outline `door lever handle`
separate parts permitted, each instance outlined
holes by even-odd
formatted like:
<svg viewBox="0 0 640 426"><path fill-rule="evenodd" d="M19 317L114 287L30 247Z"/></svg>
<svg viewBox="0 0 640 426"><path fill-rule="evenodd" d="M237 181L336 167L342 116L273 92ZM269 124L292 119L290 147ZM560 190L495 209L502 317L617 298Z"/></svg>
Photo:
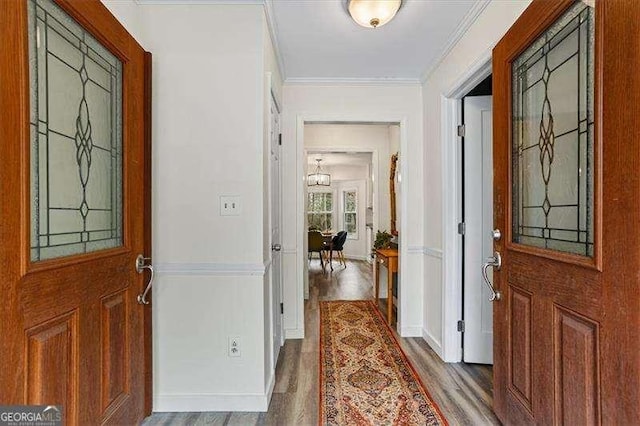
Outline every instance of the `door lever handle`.
<svg viewBox="0 0 640 426"><path fill-rule="evenodd" d="M146 258L140 254L136 259L136 272L141 275L145 269L150 271L150 278L145 289L142 293L137 296L137 302L142 305L147 305L151 302L147 298L148 293L152 286L154 278L154 270L152 264L146 264L146 262L151 260L151 258Z"/></svg>
<svg viewBox="0 0 640 426"><path fill-rule="evenodd" d="M488 277L488 268L493 266L496 270L500 270L502 265L502 260L501 256L499 252L495 251L493 256L488 258L486 262L482 265L482 276L484 281L488 287L492 295L489 301L499 301L501 298L501 293L494 288Z"/></svg>

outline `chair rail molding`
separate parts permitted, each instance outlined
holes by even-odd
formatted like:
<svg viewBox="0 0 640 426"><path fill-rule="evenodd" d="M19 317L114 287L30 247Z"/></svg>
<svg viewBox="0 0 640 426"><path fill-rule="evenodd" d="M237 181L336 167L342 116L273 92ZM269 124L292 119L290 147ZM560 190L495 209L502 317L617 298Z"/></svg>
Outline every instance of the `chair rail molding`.
<svg viewBox="0 0 640 426"><path fill-rule="evenodd" d="M271 263L271 259L269 259L262 264L256 263L176 263L157 263L156 270L158 274L173 275L196 275L219 276L263 276Z"/></svg>

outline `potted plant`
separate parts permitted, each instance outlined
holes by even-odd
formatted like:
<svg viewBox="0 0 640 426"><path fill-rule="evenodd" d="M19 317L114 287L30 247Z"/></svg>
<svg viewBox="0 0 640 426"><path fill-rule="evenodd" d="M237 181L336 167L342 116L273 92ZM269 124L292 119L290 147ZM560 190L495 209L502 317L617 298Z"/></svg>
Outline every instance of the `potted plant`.
<svg viewBox="0 0 640 426"><path fill-rule="evenodd" d="M390 233L385 230L381 231L377 231L376 236L374 243L374 249L389 248L393 237Z"/></svg>

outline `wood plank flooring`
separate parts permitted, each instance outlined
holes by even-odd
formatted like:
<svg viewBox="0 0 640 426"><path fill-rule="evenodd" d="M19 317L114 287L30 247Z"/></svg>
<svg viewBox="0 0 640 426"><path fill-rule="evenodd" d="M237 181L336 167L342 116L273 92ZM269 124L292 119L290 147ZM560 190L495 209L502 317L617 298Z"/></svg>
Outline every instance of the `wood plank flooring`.
<svg viewBox="0 0 640 426"><path fill-rule="evenodd" d="M364 261L347 261L347 268L340 266L334 260L334 272L323 273L317 256L310 262L310 297L305 303L305 339L287 341L281 350L276 370L276 382L268 413L219 412L213 413L155 413L143 422L144 426L167 425L219 425L223 426L276 425L280 426L297 425L318 425L318 388L319 300L356 300L373 298L371 266ZM401 338L397 336L404 351L431 395L451 425L487 425L500 424L492 410L492 370L490 366L465 364L444 364L421 338ZM386 306L386 301L380 301L381 310Z"/></svg>

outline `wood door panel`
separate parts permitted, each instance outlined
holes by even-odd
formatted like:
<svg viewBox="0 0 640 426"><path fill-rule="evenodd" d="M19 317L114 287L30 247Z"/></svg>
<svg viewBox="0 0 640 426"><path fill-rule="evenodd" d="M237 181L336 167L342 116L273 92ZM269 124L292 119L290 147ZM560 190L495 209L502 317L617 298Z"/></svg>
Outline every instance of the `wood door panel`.
<svg viewBox="0 0 640 426"><path fill-rule="evenodd" d="M509 264L514 267L509 268L507 277L509 282L536 295L536 298L546 298L551 297L559 304L575 311L581 312L590 317L599 317L601 313L601 284L597 275L590 269L575 265L563 263L561 259L555 259L551 263L549 258L533 257L525 253L517 252L509 252ZM577 288L580 288L581 297L576 299L575 294ZM543 283L541 281L540 271L545 271ZM551 268L550 263L560 267Z"/></svg>
<svg viewBox="0 0 640 426"><path fill-rule="evenodd" d="M533 372L532 361L532 338L531 334L532 326L532 305L531 294L510 284L509 290L510 322L510 347L509 351L511 355L509 371L509 382L511 390L516 394L523 404L530 412L532 409L531 388Z"/></svg>
<svg viewBox="0 0 640 426"><path fill-rule="evenodd" d="M65 421L73 422L73 415L76 411L78 388L77 374L78 366L78 355L77 351L78 343L77 310L61 317L51 320L44 324L26 331L27 351L27 368L28 373L26 382L27 404L59 405L63 407Z"/></svg>
<svg viewBox="0 0 640 426"><path fill-rule="evenodd" d="M634 70L640 69L640 2L631 0L559 1L534 0L493 50L494 118L494 224L506 236L493 247L502 254L503 268L494 272L495 285L506 297L494 305L494 405L497 416L505 424L640 424L640 289L640 219L640 129L638 125L640 78ZM514 173L520 153L514 150L512 83L513 62L570 7L593 6L594 51L587 53L593 64L593 107L588 110L593 117L593 166L586 171L593 177L593 226L594 244L592 257L555 252L514 242L513 203ZM527 359L523 348L528 344L531 348L530 374L531 392L527 396ZM525 326L529 321L531 325L529 335ZM592 18L580 17L581 24Z"/></svg>
<svg viewBox="0 0 640 426"><path fill-rule="evenodd" d="M65 424L138 424L142 420L145 397L145 371L150 372L150 345L144 345L144 329L150 327L151 308L136 304L136 296L143 286L143 276L135 273L135 258L144 251L144 199L150 195L145 186L145 150L150 147L150 141L145 144L144 78L144 51L99 0L52 0L122 61L122 237L122 247L38 262L31 262L31 192L30 81L27 0L0 1L0 135L0 266L0 291L4 303L0 305L0 334L3 340L0 346L0 401L5 404L58 404L63 405Z"/></svg>
<svg viewBox="0 0 640 426"><path fill-rule="evenodd" d="M598 324L580 315L559 306L554 306L554 326L555 356L554 367L556 400L555 409L555 416L562 424L599 424L599 397L598 393L599 363L599 354L598 350L599 330Z"/></svg>
<svg viewBox="0 0 640 426"><path fill-rule="evenodd" d="M129 360L127 347L129 323L128 319L129 315L127 299L127 291L124 290L102 299L101 319L102 325L101 329L102 363L102 412L110 411L111 405L117 405L119 399L125 397L129 390L128 366Z"/></svg>
<svg viewBox="0 0 640 426"><path fill-rule="evenodd" d="M135 282L139 279L132 270L129 255L119 255L106 258L101 258L99 262L92 263L92 268L87 270L86 263L81 263L61 269L57 269L56 273L52 273L48 270L29 273L23 277L20 292L21 307L24 313L25 328L34 327L50 318L75 309L81 306L95 301L96 295L103 297ZM65 297L61 299L57 295L64 293ZM74 276L74 280L69 280L69 275Z"/></svg>

